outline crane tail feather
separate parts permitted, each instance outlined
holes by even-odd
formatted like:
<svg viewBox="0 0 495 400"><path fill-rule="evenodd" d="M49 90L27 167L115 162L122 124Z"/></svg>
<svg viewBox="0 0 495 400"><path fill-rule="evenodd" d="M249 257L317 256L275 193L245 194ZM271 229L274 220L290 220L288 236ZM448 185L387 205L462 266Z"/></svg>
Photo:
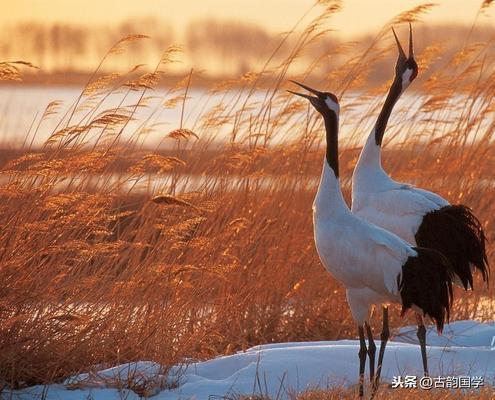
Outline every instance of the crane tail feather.
<svg viewBox="0 0 495 400"><path fill-rule="evenodd" d="M454 277L452 267L448 259L437 251L430 249L415 247L417 254L416 256L410 256L402 268L401 278L399 284L399 289L402 301L402 316L406 311L414 306L422 311L423 315L428 315L435 323L440 334L443 329L444 323L449 321L453 295L452 285Z"/></svg>
<svg viewBox="0 0 495 400"><path fill-rule="evenodd" d="M436 249L446 256L450 261L457 276L466 290L473 287L473 269L480 272L484 281L488 283L489 273L489 266L486 251L486 237L480 222L468 207L461 205L448 205L425 215L415 237L418 246Z"/></svg>

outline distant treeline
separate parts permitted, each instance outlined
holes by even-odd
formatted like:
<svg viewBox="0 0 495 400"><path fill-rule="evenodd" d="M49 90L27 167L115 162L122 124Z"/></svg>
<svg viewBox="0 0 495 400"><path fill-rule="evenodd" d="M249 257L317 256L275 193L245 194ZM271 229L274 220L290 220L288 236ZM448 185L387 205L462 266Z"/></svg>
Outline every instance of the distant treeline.
<svg viewBox="0 0 495 400"><path fill-rule="evenodd" d="M117 40L132 34L145 34L151 38L133 44L122 54L106 62L106 69L123 71L137 64L146 64L152 67L166 48L173 44L182 44L184 49L180 62L174 66L176 72L183 72L193 67L197 70L203 70L211 77L221 78L238 76L243 73L260 68L265 60L282 44L274 58L282 60L297 44L297 35L286 38L281 34L273 34L256 25L228 21L202 20L192 23L179 33L174 31L169 24L152 18L128 21L117 26L83 26L60 24L25 23L3 28L3 34L0 39L0 60L26 59L39 66L43 74L58 74L71 72L67 76L92 72L100 60ZM416 48L419 54L426 48L435 45L441 46L443 55L449 56L462 49L467 43L486 42L494 33L493 27L471 27L460 25L429 26L417 24L415 28ZM330 33L305 49L301 61L305 68L314 59L328 54L328 67L335 67L365 50L374 39L374 35L366 35L347 42L340 40L337 35ZM374 70L368 75L371 82L388 77L389 59L376 61Z"/></svg>

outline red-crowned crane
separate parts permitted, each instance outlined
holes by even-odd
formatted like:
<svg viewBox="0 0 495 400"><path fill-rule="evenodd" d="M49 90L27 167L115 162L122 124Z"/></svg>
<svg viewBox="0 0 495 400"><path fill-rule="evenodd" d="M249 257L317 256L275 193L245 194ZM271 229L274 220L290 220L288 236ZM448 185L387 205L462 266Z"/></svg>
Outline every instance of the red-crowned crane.
<svg viewBox="0 0 495 400"><path fill-rule="evenodd" d="M448 320L452 296L452 277L448 260L441 254L435 250L413 247L397 236L353 214L347 205L342 194L339 181L338 148L339 104L334 94L316 90L294 81L313 95L289 91L292 93L306 98L323 117L326 134L326 150L321 178L313 206L313 217L315 244L321 261L328 272L346 287L346 296L353 318L357 324L360 343L359 358L359 393L362 397L365 392L363 386L366 357L367 353L370 361L370 378L373 396L379 381L375 377L375 354L376 348L369 323L370 310L372 306L393 303L402 304L402 312L413 308L431 317L436 323L439 333L443 328L444 322ZM384 310L384 326L378 359L378 371L380 370L388 336L388 321L386 308ZM365 342L365 328L368 336L368 349Z"/></svg>
<svg viewBox="0 0 495 400"><path fill-rule="evenodd" d="M412 29L409 24L409 56L406 55L393 29L399 53L395 69L395 76L382 109L361 153L353 174L352 183L352 212L359 217L394 233L413 245L437 250L448 258L455 272L455 281L462 284L465 289L473 286L472 268L479 270L484 280L488 281L488 264L485 248L485 236L481 224L468 207L461 205L453 205L435 193L406 184L394 181L383 169L381 163L381 146L384 133L391 111L401 95L418 74L418 67L414 58ZM426 332L423 315L416 313L418 326L417 335L420 342L424 374L428 375L426 351Z"/></svg>

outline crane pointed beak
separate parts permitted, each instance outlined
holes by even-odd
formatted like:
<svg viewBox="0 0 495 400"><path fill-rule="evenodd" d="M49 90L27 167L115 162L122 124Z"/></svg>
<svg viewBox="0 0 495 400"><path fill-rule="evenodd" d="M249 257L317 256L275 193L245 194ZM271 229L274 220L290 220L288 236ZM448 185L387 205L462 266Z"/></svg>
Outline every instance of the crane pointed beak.
<svg viewBox="0 0 495 400"><path fill-rule="evenodd" d="M392 31L395 38L396 43L398 48L399 54L399 58L403 59L407 59L407 57L401 45L399 40L393 27L392 26Z"/></svg>
<svg viewBox="0 0 495 400"><path fill-rule="evenodd" d="M293 80L290 80L290 81L299 86L314 94L320 98L321 98L325 97L324 93L312 88L308 86ZM299 93L296 93L292 92L292 93L297 94Z"/></svg>
<svg viewBox="0 0 495 400"><path fill-rule="evenodd" d="M412 27L411 23L410 22L409 25L409 58L412 59L414 58L413 38Z"/></svg>
<svg viewBox="0 0 495 400"><path fill-rule="evenodd" d="M311 101L315 99L315 98L316 97L305 94L296 92L289 90L286 91L288 92L295 95L305 98Z"/></svg>

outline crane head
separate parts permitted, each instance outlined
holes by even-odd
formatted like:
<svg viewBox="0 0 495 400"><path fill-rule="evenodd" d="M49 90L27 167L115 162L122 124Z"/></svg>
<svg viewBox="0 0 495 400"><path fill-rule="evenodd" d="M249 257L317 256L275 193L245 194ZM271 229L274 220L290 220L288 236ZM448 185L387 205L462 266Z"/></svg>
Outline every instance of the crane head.
<svg viewBox="0 0 495 400"><path fill-rule="evenodd" d="M395 70L396 75L394 80L400 84L402 90L405 90L410 84L418 75L418 66L414 58L414 53L412 31L412 27L409 23L409 54L407 57L395 32L395 31L392 27L392 30L398 49L399 54L398 57Z"/></svg>
<svg viewBox="0 0 495 400"><path fill-rule="evenodd" d="M324 116L334 115L338 117L340 110L338 99L333 93L326 92L322 92L300 83L292 80L290 81L305 89L315 96L296 92L289 90L287 91L291 93L308 99L313 106L318 112Z"/></svg>

